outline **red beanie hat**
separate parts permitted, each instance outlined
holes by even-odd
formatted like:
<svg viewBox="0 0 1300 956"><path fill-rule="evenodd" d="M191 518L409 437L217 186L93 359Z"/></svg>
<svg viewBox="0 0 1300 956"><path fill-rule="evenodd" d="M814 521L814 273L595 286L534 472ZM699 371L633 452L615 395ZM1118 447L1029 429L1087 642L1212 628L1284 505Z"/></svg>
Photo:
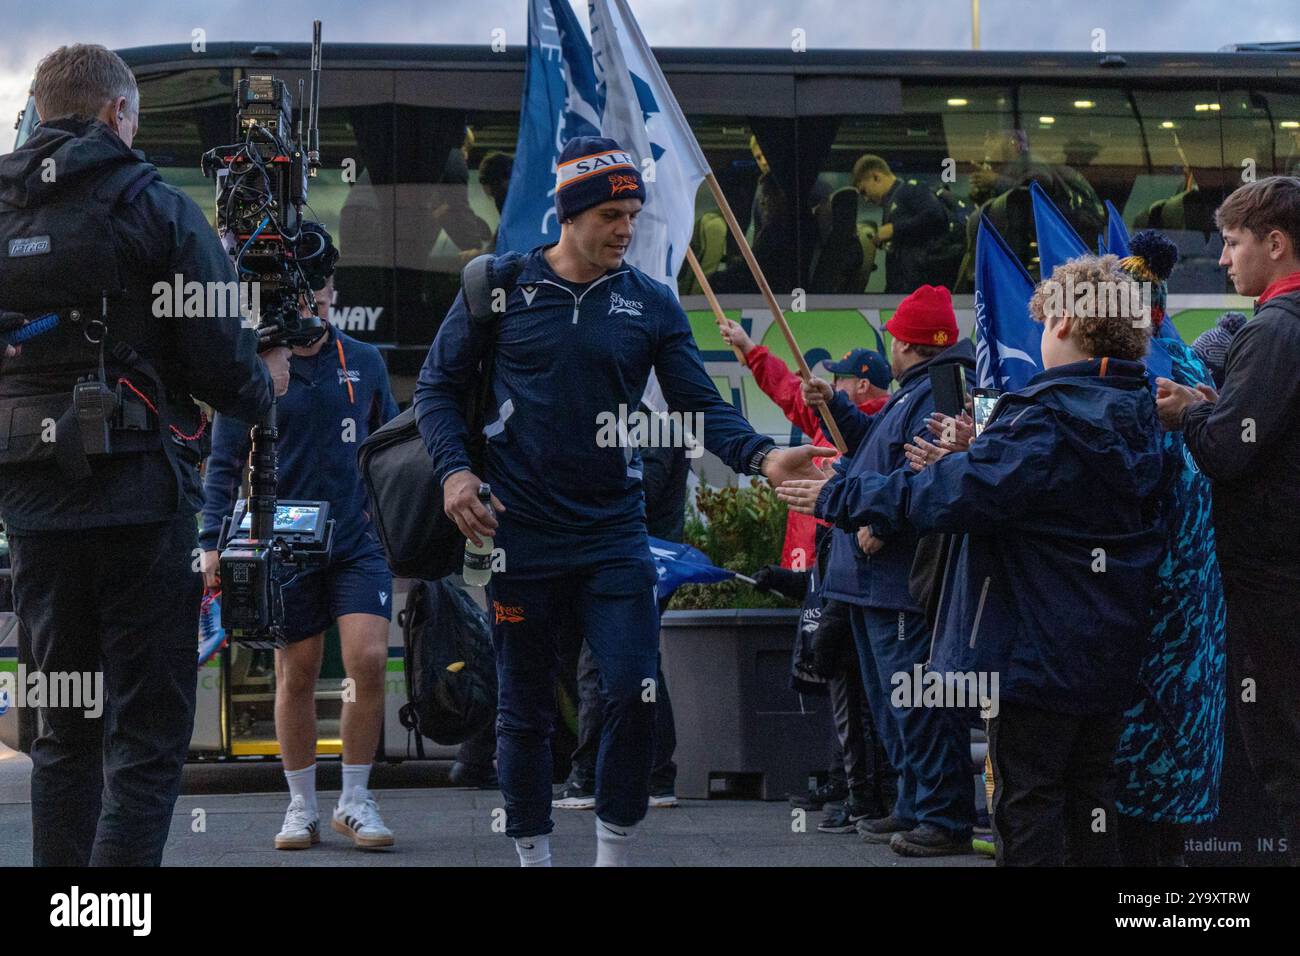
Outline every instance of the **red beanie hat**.
<svg viewBox="0 0 1300 956"><path fill-rule="evenodd" d="M945 346L953 344L957 340L958 332L950 291L944 286L922 285L901 302L885 327L893 337L904 343L924 345Z"/></svg>

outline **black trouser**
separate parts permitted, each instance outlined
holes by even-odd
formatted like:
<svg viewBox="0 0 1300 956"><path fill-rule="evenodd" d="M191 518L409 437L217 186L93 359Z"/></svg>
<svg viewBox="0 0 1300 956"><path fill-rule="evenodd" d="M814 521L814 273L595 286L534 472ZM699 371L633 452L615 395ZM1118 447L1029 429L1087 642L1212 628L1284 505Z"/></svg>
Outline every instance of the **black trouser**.
<svg viewBox="0 0 1300 956"><path fill-rule="evenodd" d="M577 683L578 689L578 744L572 756L572 765L569 780L588 792L594 791L596 780L596 763L604 717L604 704L599 691L599 676L594 657L584 640L578 659ZM654 762L650 780L650 793L654 795L672 793L675 787L676 765L673 759L676 743L674 718L666 682L661 667L656 678L654 749Z"/></svg>
<svg viewBox="0 0 1300 956"><path fill-rule="evenodd" d="M1300 865L1300 593L1257 590L1247 579L1223 573L1227 611L1227 647L1229 674L1229 693L1236 695L1238 719L1252 770L1276 806L1288 845L1288 863Z"/></svg>
<svg viewBox="0 0 1300 956"><path fill-rule="evenodd" d="M989 744L995 779L992 818L999 865L1032 866L1118 866L1116 824L1114 755L1123 725L1122 714L1081 716L1057 713L1002 699L997 716L989 721Z"/></svg>
<svg viewBox="0 0 1300 956"><path fill-rule="evenodd" d="M194 567L197 531L194 516L185 515L168 523L11 535L16 611L30 632L33 660L43 673L102 673L103 714L88 718L83 707L41 707L41 732L33 744L31 790L34 865L43 866L155 866L160 864L193 728L197 671L197 626L202 577Z"/></svg>
<svg viewBox="0 0 1300 956"><path fill-rule="evenodd" d="M876 734L862 683L861 672L854 657L846 652L837 663L835 675L827 679L834 731L832 742L829 775L831 779L844 781L851 792L868 797L874 794L889 806L882 791L890 791L892 771Z"/></svg>
<svg viewBox="0 0 1300 956"><path fill-rule="evenodd" d="M1154 822L1120 814L1118 818L1118 848L1122 863L1126 867L1185 866L1184 847L1189 825L1166 822Z"/></svg>

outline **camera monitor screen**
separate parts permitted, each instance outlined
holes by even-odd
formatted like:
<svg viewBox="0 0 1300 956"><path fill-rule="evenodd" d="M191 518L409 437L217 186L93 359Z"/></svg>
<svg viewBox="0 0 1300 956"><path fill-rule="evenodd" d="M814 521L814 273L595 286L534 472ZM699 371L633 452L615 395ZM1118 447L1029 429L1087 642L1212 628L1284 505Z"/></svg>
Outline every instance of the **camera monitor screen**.
<svg viewBox="0 0 1300 956"><path fill-rule="evenodd" d="M317 505L306 505L291 503L277 503L274 521L274 533L285 533L314 534L318 531L321 517L321 507ZM251 515L245 510L239 525L241 531L252 531Z"/></svg>

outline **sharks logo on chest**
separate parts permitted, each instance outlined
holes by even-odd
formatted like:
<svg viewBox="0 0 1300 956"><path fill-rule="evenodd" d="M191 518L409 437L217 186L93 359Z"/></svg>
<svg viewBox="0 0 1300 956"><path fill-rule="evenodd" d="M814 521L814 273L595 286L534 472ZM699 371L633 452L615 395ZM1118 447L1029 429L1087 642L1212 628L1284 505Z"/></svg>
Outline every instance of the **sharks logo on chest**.
<svg viewBox="0 0 1300 956"><path fill-rule="evenodd" d="M638 300L626 299L611 289L608 315L622 314L632 316L642 316L643 303Z"/></svg>

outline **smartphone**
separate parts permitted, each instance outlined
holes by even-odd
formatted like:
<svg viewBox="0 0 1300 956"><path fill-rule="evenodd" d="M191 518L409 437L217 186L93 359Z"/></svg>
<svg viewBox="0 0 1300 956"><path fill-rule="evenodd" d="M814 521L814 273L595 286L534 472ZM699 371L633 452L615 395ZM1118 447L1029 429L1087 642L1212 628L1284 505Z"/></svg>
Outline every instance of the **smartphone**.
<svg viewBox="0 0 1300 956"><path fill-rule="evenodd" d="M981 433L1001 393L998 389L978 388L972 390L974 433L977 437Z"/></svg>
<svg viewBox="0 0 1300 956"><path fill-rule="evenodd" d="M958 417L965 408L965 385L963 366L953 363L930 368L929 373L936 411L949 416Z"/></svg>

